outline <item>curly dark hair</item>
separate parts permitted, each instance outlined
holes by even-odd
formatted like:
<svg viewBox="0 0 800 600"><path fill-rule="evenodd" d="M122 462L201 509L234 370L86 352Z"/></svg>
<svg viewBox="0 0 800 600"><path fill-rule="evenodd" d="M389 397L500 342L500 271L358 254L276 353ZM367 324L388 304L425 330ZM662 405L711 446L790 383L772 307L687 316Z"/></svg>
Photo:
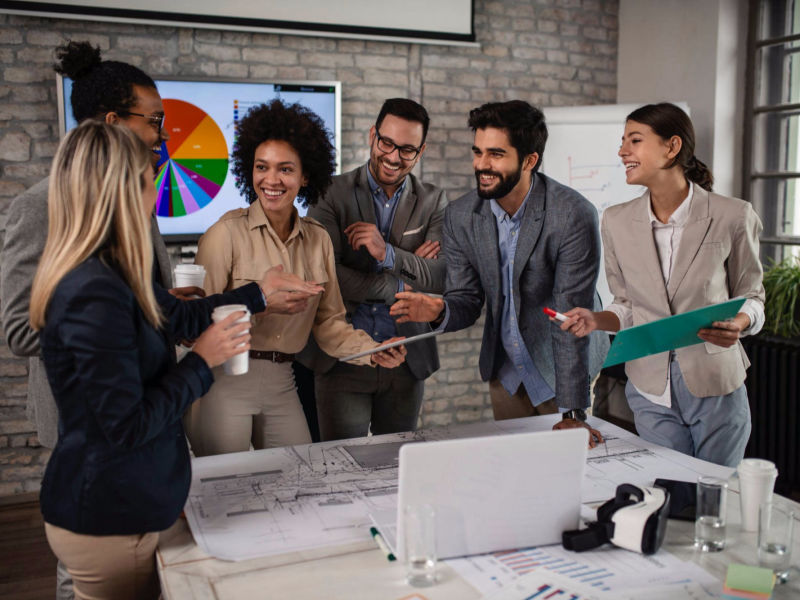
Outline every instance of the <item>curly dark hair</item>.
<svg viewBox="0 0 800 600"><path fill-rule="evenodd" d="M286 141L300 156L302 171L308 182L299 192L305 203L312 206L329 187L335 168L335 150L321 118L309 109L299 104L286 105L279 98L268 103L253 107L241 121L238 127L238 135L232 154L234 174L237 186L248 203L252 204L258 198L253 186L254 157L257 146L269 140Z"/></svg>
<svg viewBox="0 0 800 600"><path fill-rule="evenodd" d="M123 62L102 60L99 47L93 47L88 41L80 42L70 41L56 48L55 54L58 61L54 66L55 71L73 80L71 102L74 118L79 122L111 112L124 112L131 108L136 102L133 85L156 89L156 82L139 68Z"/></svg>

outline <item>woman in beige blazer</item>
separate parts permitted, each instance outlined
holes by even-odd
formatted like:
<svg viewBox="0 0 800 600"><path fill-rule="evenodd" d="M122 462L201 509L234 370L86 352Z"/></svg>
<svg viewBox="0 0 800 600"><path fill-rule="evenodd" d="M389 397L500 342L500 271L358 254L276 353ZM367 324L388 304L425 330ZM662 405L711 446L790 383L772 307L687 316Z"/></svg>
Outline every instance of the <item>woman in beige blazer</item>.
<svg viewBox="0 0 800 600"><path fill-rule="evenodd" d="M211 294L237 288L271 267L278 267L318 286L316 295L294 290L277 291L266 298L267 311L254 317L248 374L226 376L221 369L215 370L216 383L187 416L188 435L196 455L208 455L249 450L251 443L255 449L312 442L308 427L297 393L291 363L295 354L305 346L312 331L320 348L333 357L343 357L380 346L366 332L354 329L345 319L345 308L340 294L331 239L324 227L311 218L300 216L293 202L299 195L312 205L328 188L334 168L334 151L320 117L298 104L288 105L276 100L251 109L239 125L233 155L233 173L249 207L228 212L200 238L196 262L206 267L205 292ZM403 346L356 359L353 363L395 367L404 361L405 350Z"/></svg>
<svg viewBox="0 0 800 600"><path fill-rule="evenodd" d="M561 328L581 337L597 329L616 331L737 297L747 298L741 310L731 321L719 322L697 333L704 343L627 362L626 394L642 438L721 465L735 466L741 460L750 432L750 415L744 381L749 362L738 338L759 332L764 320L762 270L758 255L758 236L762 226L750 203L711 192L713 178L709 169L694 156L695 137L692 123L684 111L669 103L643 106L628 116L619 154L625 166L627 183L648 188L640 198L606 209L601 226L607 278L615 301L602 312L573 308Z"/></svg>

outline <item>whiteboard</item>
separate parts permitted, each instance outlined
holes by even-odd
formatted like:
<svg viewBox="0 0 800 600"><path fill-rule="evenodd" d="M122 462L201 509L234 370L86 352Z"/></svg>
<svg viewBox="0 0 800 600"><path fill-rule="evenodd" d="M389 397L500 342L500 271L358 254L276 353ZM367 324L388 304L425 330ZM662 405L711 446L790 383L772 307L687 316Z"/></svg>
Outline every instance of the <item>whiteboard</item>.
<svg viewBox="0 0 800 600"><path fill-rule="evenodd" d="M576 190L594 204L600 218L607 207L634 199L644 193L645 187L628 185L625 178L625 171L618 153L627 115L643 104L621 104L566 107L552 107L543 109L549 133L541 166L541 171L555 180ZM601 265L597 286L604 307L610 304L614 298L609 291L601 254ZM679 101L678 105L689 114L688 104Z"/></svg>

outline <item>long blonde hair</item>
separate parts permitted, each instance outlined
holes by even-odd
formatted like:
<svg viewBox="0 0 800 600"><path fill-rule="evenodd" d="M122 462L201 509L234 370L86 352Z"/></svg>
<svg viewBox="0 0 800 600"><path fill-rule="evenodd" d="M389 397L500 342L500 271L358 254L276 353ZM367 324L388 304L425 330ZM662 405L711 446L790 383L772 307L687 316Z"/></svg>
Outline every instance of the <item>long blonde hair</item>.
<svg viewBox="0 0 800 600"><path fill-rule="evenodd" d="M30 320L33 328L39 330L44 326L47 308L57 286L64 276L101 249L101 258L116 263L148 321L158 328L163 318L153 292L152 279L153 260L149 218L143 205L142 193L152 153L136 135L125 127L89 120L68 133L58 148L50 173L48 204L48 237L33 283L30 307Z"/></svg>

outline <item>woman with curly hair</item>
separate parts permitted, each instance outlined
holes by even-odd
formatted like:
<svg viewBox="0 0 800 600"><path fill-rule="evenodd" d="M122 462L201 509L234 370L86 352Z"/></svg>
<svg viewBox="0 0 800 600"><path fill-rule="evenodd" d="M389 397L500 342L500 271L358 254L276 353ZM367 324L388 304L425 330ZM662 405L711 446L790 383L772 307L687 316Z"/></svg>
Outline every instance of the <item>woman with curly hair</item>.
<svg viewBox="0 0 800 600"><path fill-rule="evenodd" d="M312 331L319 346L331 356L342 357L379 346L365 332L353 329L345 319L345 310L339 289L332 244L326 230L312 218L300 217L293 203L298 196L311 205L328 189L334 169L334 150L320 117L304 107L275 101L252 108L240 124L233 156L237 185L251 206L226 213L200 240L196 262L206 267L205 292L218 293L257 279L265 269L278 266L319 287L316 295L298 291L278 291L267 297L267 310L254 318L248 374L231 377L215 369L216 384L193 408L188 435L197 456L249 450L251 442L255 449L312 442L296 389L291 364ZM376 364L390 368L403 363L405 350L402 346L358 359L353 364Z"/></svg>

